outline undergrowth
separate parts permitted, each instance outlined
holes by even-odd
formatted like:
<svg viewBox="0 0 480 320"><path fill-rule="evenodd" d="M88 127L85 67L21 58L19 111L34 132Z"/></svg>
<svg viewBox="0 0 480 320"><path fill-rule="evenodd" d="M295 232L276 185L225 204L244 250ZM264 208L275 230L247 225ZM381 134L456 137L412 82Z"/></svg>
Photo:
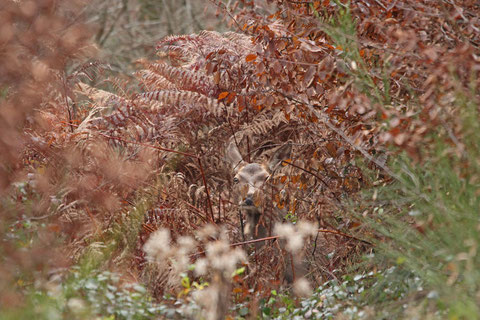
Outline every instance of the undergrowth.
<svg viewBox="0 0 480 320"><path fill-rule="evenodd" d="M479 242L479 82L480 8L474 0L461 2L424 0L380 1L210 1L210 5L229 23L232 32L209 31L164 37L155 45L156 55L119 67L125 56L99 62L97 44L118 47L137 41L131 32L122 39L114 39L116 25L103 5L99 30L85 23L95 2L83 12L83 1L6 1L0 5L0 231L0 317L7 319L32 318L113 319L187 318L210 319L373 319L478 319L480 294L477 250ZM257 240L247 233L248 213L237 200L238 165L247 163L276 164L264 167L253 207L261 214L256 226L268 231L268 236ZM115 10L122 23L139 14L142 24L155 18L144 10L161 10L149 2L142 2L137 11L126 14L133 3L124 0ZM234 146L234 166L226 160L229 146ZM278 150L286 150L282 159L275 159ZM116 74L135 67L135 74ZM150 26L144 36L154 34ZM125 30L137 30L130 23Z"/></svg>

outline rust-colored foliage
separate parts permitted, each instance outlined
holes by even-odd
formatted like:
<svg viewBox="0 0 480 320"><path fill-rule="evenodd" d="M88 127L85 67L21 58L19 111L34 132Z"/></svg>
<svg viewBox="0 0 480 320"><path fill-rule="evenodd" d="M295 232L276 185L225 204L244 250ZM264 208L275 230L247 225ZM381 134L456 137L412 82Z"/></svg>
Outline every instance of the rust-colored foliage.
<svg viewBox="0 0 480 320"><path fill-rule="evenodd" d="M39 270L52 261L39 258L53 240L50 234L59 234L66 241L70 257L77 258L87 239L103 235L129 214L139 198L148 198L146 216L139 236L134 258L125 263L147 276L141 247L150 233L161 227L170 229L173 240L209 223L226 226L232 242L243 241L237 204L231 201L232 182L230 169L223 159L227 140L235 136L245 161L267 158L274 148L288 141L293 145L292 155L268 181L264 210L265 217L272 217L275 207L289 211L284 220L305 219L318 222L319 228L341 231L321 234L308 242L311 277L318 282L335 277L334 270L340 273L367 248L364 242L342 234L356 234L360 239L372 235L360 223L344 213L343 201L356 198L357 192L371 184L357 164L357 157L366 158L367 165L378 171L379 179L391 180L392 175L384 163L389 145L399 146L420 162L428 146L428 133L437 126L445 126L445 142L456 145L458 155L462 154L461 133L450 102L455 95L462 94L468 99L478 99L479 76L480 8L477 1L452 2L428 0L366 0L350 2L351 14L356 23L352 30L334 33L330 21L337 19L342 8L335 1L272 1L263 8L268 14L260 14L255 1L237 1L227 8L221 1L213 1L230 22L234 32L203 31L198 34L171 36L157 42L158 61L137 60L140 69L132 81L122 76L104 79L109 65L85 62L93 50L86 27L75 20L76 1L5 1L0 6L0 193L12 195L11 206L3 205L2 227L19 227L22 219L46 219L50 236L30 252L31 260L6 245L7 261L0 266L0 304L15 300L15 292L7 289L17 264ZM235 279L234 293L244 299L248 287L267 292L279 282L287 257L277 257L267 245L263 250L252 254L247 276ZM161 275L149 284L159 297L166 289L167 275ZM35 207L27 204L12 182L24 182L29 197L36 197Z"/></svg>
<svg viewBox="0 0 480 320"><path fill-rule="evenodd" d="M34 273L38 281L51 270L68 264L68 259L58 251L59 237L66 229L57 216L71 210L72 206L62 198L65 194L57 180L65 168L64 164L67 157L63 144L71 133L74 117L74 106L70 99L70 88L65 70L70 68L76 59L84 59L95 51L89 40L89 30L83 23L71 23L79 18L77 9L81 7L80 1L15 1L5 0L0 5L0 192L1 197L0 212L1 261L0 266L0 309L22 305L21 285L33 281ZM25 224L25 220L45 222L45 226L31 231ZM24 234L25 240L16 240L11 234ZM35 232L35 240L31 245L28 241ZM14 282L21 278L23 282Z"/></svg>
<svg viewBox="0 0 480 320"><path fill-rule="evenodd" d="M293 157L271 182L270 200L272 205L287 209L293 217L318 221L321 228L355 230L361 235L363 226L340 213L343 199L355 197L355 193L368 185L356 163L356 156L366 157L369 164L378 169L381 177L391 178L391 173L385 165L385 151L389 144L400 146L419 160L422 147L417 141L424 141L429 129L441 123L456 136L454 119L448 105L448 96L459 90L469 96L468 87L459 87L450 82L451 64L460 65L457 85L463 86L470 79L478 79L478 56L478 5L472 2L460 5L434 1L351 1L351 13L357 23L353 34L333 34L327 20L339 16L339 5L329 1L300 2L275 1L274 12L267 17L258 15L254 2L239 1L235 14L218 1L217 6L230 17L237 32L223 35L207 32L197 35L173 37L162 41L159 45L173 61L174 68L188 70L174 73L184 75L184 81L175 81L178 91L190 90L209 98L217 99L218 104L208 104L209 121L213 121L210 131L198 135L200 127L189 126L190 132L182 131L190 146L206 160L206 171L213 194L214 207L219 211L215 221L229 225L234 239L240 240L234 205L221 206L229 198L230 182L223 179L229 173L214 169L223 168L217 147L211 141L224 141L234 133L238 136L247 160L289 139L295 142ZM326 235L319 243L319 256L334 252L329 261L314 257L315 275L319 281L332 277L331 271L350 263L363 246L351 239ZM256 284L268 287L268 279L275 279L281 262L268 260L272 255L265 251L256 254L249 286ZM186 173L185 188L199 179L199 170L191 167ZM160 75L167 79L172 71L161 71ZM346 43L338 44L342 37ZM194 78L188 72L197 73Z"/></svg>

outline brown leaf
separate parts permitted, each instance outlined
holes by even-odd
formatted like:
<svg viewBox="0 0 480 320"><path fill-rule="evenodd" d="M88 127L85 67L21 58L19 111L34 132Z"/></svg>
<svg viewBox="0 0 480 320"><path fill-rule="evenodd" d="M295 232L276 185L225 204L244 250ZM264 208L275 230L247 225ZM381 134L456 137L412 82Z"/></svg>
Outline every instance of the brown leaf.
<svg viewBox="0 0 480 320"><path fill-rule="evenodd" d="M251 54L247 55L245 59L247 63L248 62L255 60L257 57L257 55L256 54Z"/></svg>
<svg viewBox="0 0 480 320"><path fill-rule="evenodd" d="M229 104L233 102L234 98L236 97L236 93L234 92L230 92L226 100L227 100L227 104L228 102Z"/></svg>
<svg viewBox="0 0 480 320"><path fill-rule="evenodd" d="M283 68L279 61L277 60L276 60L272 63L272 69L276 72L274 73L280 74L283 69Z"/></svg>
<svg viewBox="0 0 480 320"><path fill-rule="evenodd" d="M329 151L330 156L335 157L337 152L337 147L335 143L331 142L329 142L329 144L328 142L326 146L328 153Z"/></svg>
<svg viewBox="0 0 480 320"><path fill-rule="evenodd" d="M219 73L218 71L214 73L214 82L215 84L219 84L220 80L220 71Z"/></svg>
<svg viewBox="0 0 480 320"><path fill-rule="evenodd" d="M229 95L229 92L223 92L219 94L218 99L218 100L222 100L223 99Z"/></svg>

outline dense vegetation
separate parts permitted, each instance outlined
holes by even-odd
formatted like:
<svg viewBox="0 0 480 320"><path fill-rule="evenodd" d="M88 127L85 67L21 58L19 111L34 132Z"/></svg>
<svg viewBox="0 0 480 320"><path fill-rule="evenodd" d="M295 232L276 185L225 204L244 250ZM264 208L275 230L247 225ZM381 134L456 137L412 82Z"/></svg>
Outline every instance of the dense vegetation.
<svg viewBox="0 0 480 320"><path fill-rule="evenodd" d="M228 1L147 1L54 1L4 0L0 5L0 319L246 319L255 318L278 319L480 319L480 219L480 87L480 6L477 1L422 0ZM291 144L291 154L266 182L262 199L264 223L273 233L261 248L246 240L242 213L234 199L234 181L231 166L225 159L225 148L233 140L246 162L265 161L282 145ZM307 274L285 281L290 261L304 264ZM282 222L273 220L274 212L283 212Z"/></svg>

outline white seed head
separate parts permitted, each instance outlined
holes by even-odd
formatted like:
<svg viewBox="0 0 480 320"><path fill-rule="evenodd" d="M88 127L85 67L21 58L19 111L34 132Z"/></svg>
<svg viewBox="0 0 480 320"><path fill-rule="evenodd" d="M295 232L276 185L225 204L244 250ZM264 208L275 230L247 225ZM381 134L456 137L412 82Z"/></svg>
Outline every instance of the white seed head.
<svg viewBox="0 0 480 320"><path fill-rule="evenodd" d="M276 223L274 229L274 234L279 236L283 238L286 238L292 234L295 233L295 229L293 225L285 223L286 224L280 223Z"/></svg>
<svg viewBox="0 0 480 320"><path fill-rule="evenodd" d="M170 240L171 242L170 231L167 229L159 229L150 235L149 239L147 241L143 246L143 250L146 254L147 260L154 261L160 261L164 259L169 253L170 249Z"/></svg>
<svg viewBox="0 0 480 320"><path fill-rule="evenodd" d="M192 249L195 247L196 243L194 239L192 237L188 236L183 236L178 238L177 243L178 245L187 249Z"/></svg>
<svg viewBox="0 0 480 320"><path fill-rule="evenodd" d="M318 228L318 226L317 222L313 222L301 220L296 224L297 229L302 236L306 237L310 236L314 236L317 232Z"/></svg>
<svg viewBox="0 0 480 320"><path fill-rule="evenodd" d="M274 233L282 238L286 239L287 243L285 248L292 253L295 253L303 247L303 244L306 237L316 234L317 230L317 224L305 221L299 221L296 225L288 224L277 223L274 228Z"/></svg>
<svg viewBox="0 0 480 320"><path fill-rule="evenodd" d="M202 241L206 241L207 240L211 237L215 237L217 233L217 229L211 224L207 224L196 233L197 237Z"/></svg>
<svg viewBox="0 0 480 320"><path fill-rule="evenodd" d="M351 64L352 71L353 69L354 71L357 70L357 65L355 61L352 61Z"/></svg>
<svg viewBox="0 0 480 320"><path fill-rule="evenodd" d="M218 290L215 286L211 286L207 288L202 290L195 290L192 294L193 299L197 302L197 304L201 306L204 311L202 312L201 319L211 320L218 319L217 312L217 306L219 302L219 294Z"/></svg>
<svg viewBox="0 0 480 320"><path fill-rule="evenodd" d="M209 242L206 246L206 255L211 267L216 270L223 271L228 274L233 272L239 262L246 260L246 256L243 250L239 248L232 249L227 241L218 240L218 241Z"/></svg>
<svg viewBox="0 0 480 320"><path fill-rule="evenodd" d="M195 263L195 267L194 271L196 276L201 276L206 274L207 273L208 265L208 260L204 258L199 258Z"/></svg>
<svg viewBox="0 0 480 320"><path fill-rule="evenodd" d="M288 235L287 238L287 243L286 247L289 252L294 253L301 249L303 246L303 238L301 234L297 232Z"/></svg>
<svg viewBox="0 0 480 320"><path fill-rule="evenodd" d="M302 297L306 297L311 295L312 293L312 289L308 280L302 277L300 278L298 278L294 283L293 289L295 294L296 295Z"/></svg>
<svg viewBox="0 0 480 320"><path fill-rule="evenodd" d="M82 312L86 307L86 305L85 303L82 299L78 298L70 298L67 303L68 308L74 313L78 313Z"/></svg>

